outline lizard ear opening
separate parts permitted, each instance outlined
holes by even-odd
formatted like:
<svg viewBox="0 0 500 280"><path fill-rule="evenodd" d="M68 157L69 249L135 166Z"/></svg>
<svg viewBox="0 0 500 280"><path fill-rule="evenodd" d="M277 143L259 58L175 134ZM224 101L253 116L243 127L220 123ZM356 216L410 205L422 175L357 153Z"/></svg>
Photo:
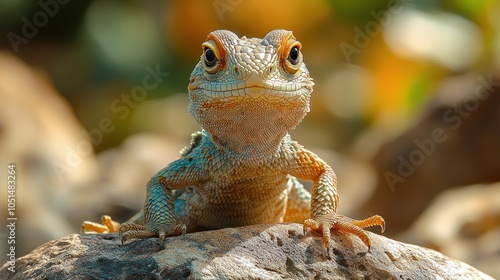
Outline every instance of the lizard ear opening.
<svg viewBox="0 0 500 280"><path fill-rule="evenodd" d="M218 72L220 68L222 63L221 58L222 60L220 49L217 43L213 40L208 40L202 44L202 48L203 52L201 58L202 65L206 72L210 74L214 74Z"/></svg>
<svg viewBox="0 0 500 280"><path fill-rule="evenodd" d="M300 69L302 62L301 43L294 38L292 34L286 39L288 39L284 45L283 48L280 48L280 61L282 66L284 70L290 74L294 74Z"/></svg>

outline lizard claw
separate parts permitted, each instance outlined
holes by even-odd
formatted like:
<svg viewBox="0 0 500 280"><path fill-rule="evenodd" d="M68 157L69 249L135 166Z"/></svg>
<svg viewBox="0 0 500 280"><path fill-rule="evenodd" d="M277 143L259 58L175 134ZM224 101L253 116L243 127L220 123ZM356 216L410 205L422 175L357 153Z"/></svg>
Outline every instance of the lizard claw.
<svg viewBox="0 0 500 280"><path fill-rule="evenodd" d="M128 239L143 239L156 237L160 238L161 243L163 243L166 237L171 236L182 234L183 237L186 232L186 225L182 224L178 224L168 228L164 228L157 230L151 229L145 225L141 225L133 223L125 223L120 226L119 232L119 236L121 240L122 246Z"/></svg>
<svg viewBox="0 0 500 280"><path fill-rule="evenodd" d="M367 234L363 229L363 228L380 225L382 233L385 229L385 220L381 216L377 215L361 220L355 220L345 216L339 215L335 213L330 214L320 215L312 219L305 220L303 226L304 234L310 229L317 231L321 231L323 236L323 240L327 249L328 254L329 256L329 248L331 243L330 238L331 238L330 231L331 229L335 229L353 234L360 238L368 248L368 252L370 252L371 246L371 242Z"/></svg>
<svg viewBox="0 0 500 280"><path fill-rule="evenodd" d="M160 239L161 243L163 243L166 237L171 236L182 234L182 237L184 237L186 233L187 229L186 225L184 224L177 224L171 229L170 230L164 229L159 230L158 235Z"/></svg>

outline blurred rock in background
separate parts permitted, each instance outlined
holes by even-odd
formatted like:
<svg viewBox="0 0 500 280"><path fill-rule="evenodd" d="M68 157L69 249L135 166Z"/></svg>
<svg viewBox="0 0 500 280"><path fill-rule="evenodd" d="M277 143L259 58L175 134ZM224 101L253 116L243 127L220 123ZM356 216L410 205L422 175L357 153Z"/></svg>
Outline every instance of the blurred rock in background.
<svg viewBox="0 0 500 280"><path fill-rule="evenodd" d="M97 164L92 145L88 140L86 131L75 117L68 103L56 91L45 71L31 67L11 54L0 51L0 159L7 175L7 164L16 164L16 204L15 213L18 218L16 235L18 254L25 253L39 245L41 241L53 239L69 233L74 232L74 228L67 220L68 209L75 201L73 194L75 188L88 186L97 178ZM6 177L2 176L2 191L0 195L3 202L7 202L7 184ZM1 217L5 221L7 217L7 203L2 203ZM4 238L2 246L6 246Z"/></svg>
<svg viewBox="0 0 500 280"><path fill-rule="evenodd" d="M429 100L427 108L413 126L399 136L381 146L373 159L373 165L376 169L377 178L377 190L362 210L363 214L376 212L395 224L386 230L390 235L406 229L428 207L435 196L447 189L462 185L500 181L500 78L493 74L475 75L471 74L447 79L435 93L435 97Z"/></svg>
<svg viewBox="0 0 500 280"><path fill-rule="evenodd" d="M500 232L500 183L461 186L442 192L435 198L410 228L399 235L397 239L431 248L461 260L481 270L487 271L492 275L500 275L499 261L500 243L498 239Z"/></svg>

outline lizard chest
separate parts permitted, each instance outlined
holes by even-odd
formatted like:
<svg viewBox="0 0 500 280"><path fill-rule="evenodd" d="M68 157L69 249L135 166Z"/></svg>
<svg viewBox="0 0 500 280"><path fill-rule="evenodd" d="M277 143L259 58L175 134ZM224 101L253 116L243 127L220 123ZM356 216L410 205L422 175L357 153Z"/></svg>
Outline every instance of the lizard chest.
<svg viewBox="0 0 500 280"><path fill-rule="evenodd" d="M286 175L263 173L259 173L254 170L247 170L243 174L233 173L230 178L223 176L215 176L210 180L193 188L191 198L187 202L191 218L196 219L198 224L206 228L217 228L241 226L254 224L265 223L280 222L285 214L288 191L286 187L287 180Z"/></svg>

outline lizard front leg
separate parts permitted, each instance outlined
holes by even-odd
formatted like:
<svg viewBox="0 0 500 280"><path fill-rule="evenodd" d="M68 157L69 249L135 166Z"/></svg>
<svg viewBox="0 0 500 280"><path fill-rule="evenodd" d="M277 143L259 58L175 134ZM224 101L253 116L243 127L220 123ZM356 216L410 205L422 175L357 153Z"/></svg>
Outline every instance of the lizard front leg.
<svg viewBox="0 0 500 280"><path fill-rule="evenodd" d="M130 239L136 238L141 239L155 237L159 237L162 242L167 237L186 233L186 224L177 224L175 212L173 189L178 189L197 184L205 178L204 173L199 167L197 161L188 154L183 157L173 162L156 174L147 184L147 194L145 203L142 212L143 224L138 224L131 222L124 223L120 227L119 233L123 243Z"/></svg>
<svg viewBox="0 0 500 280"><path fill-rule="evenodd" d="M182 233L184 235L186 231L186 226L183 224L177 224L175 214L173 193L169 186L164 183L165 177L157 175L155 177L151 178L147 185L147 194L145 203L142 211L142 215L144 224L138 224L131 222L123 223L119 228L119 234L123 244L125 242L130 239L136 238L140 239L154 237L160 237L161 243L168 236L177 235Z"/></svg>
<svg viewBox="0 0 500 280"><path fill-rule="evenodd" d="M304 221L304 233L309 229L321 232L328 252L330 247L331 239L330 231L333 229L353 234L360 238L368 248L370 252L371 242L363 228L377 225L381 227L383 232L385 228L385 220L380 216L376 215L363 220L356 220L340 215L336 213L339 203L339 198L337 190L337 178L333 170L322 160L318 156L295 143L292 150L299 156L292 158L294 162L290 171L292 175L302 179L312 180L313 184L310 209L311 209L311 218Z"/></svg>

